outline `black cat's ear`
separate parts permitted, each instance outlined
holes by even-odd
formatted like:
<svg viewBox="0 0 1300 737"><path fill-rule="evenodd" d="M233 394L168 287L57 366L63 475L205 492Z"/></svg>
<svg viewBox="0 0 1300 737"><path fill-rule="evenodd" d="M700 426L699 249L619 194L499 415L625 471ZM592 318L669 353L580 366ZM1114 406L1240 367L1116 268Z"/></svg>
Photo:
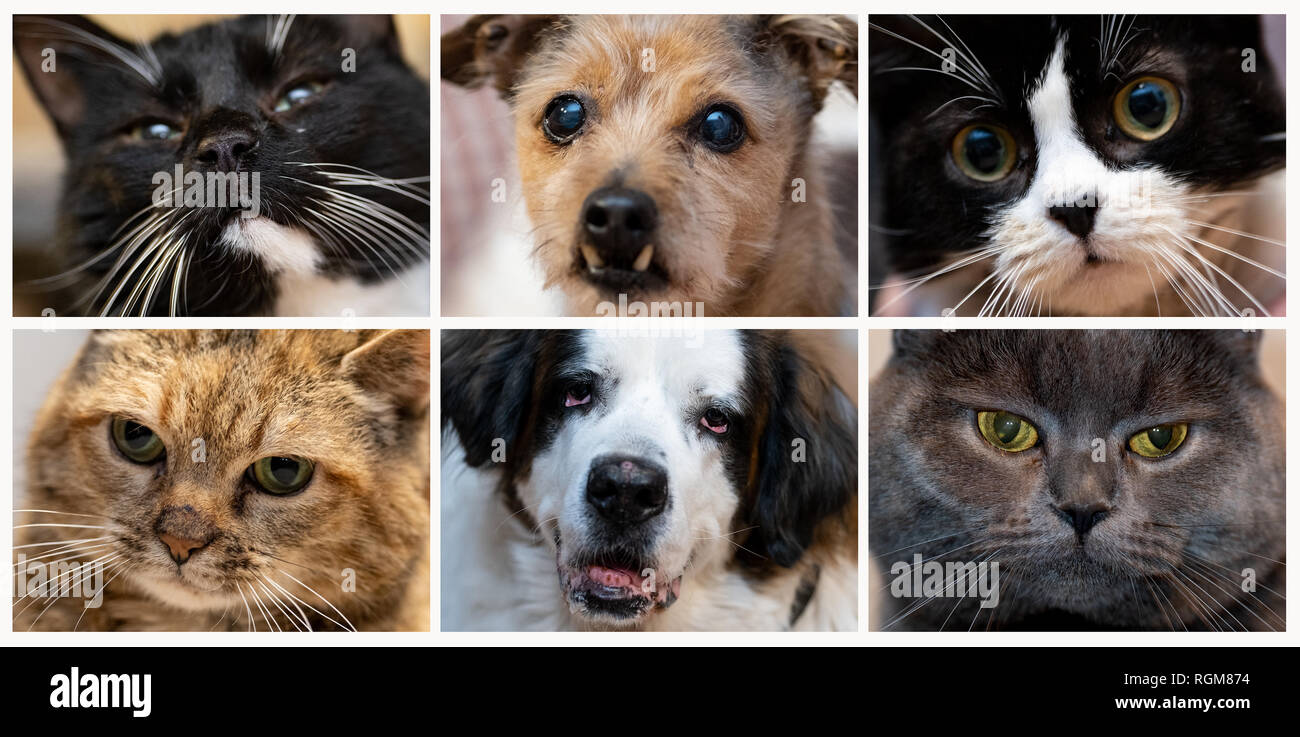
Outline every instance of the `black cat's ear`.
<svg viewBox="0 0 1300 737"><path fill-rule="evenodd" d="M542 33L556 24L556 17L547 15L475 15L458 28L441 36L441 77L447 81L469 88L478 88L491 79L494 86L503 97L507 97L516 80L524 60L535 47Z"/></svg>
<svg viewBox="0 0 1300 737"><path fill-rule="evenodd" d="M103 69L118 69L128 74L137 75L146 83L157 84L159 73L154 64L132 50L130 45L84 17L72 15L54 16L14 16L14 49L26 76L36 95L53 120L60 135L64 137L81 123L88 109L87 90L91 89Z"/></svg>
<svg viewBox="0 0 1300 737"><path fill-rule="evenodd" d="M786 567L794 566L811 543L820 524L832 515L842 514L857 495L857 413L854 404L826 373L785 336L779 336L764 359L768 366L759 368L758 375L771 392L767 398L766 421L756 442L757 465L756 492L747 523L757 528L748 541L761 546L773 563Z"/></svg>
<svg viewBox="0 0 1300 737"><path fill-rule="evenodd" d="M830 85L837 80L843 83L856 98L857 93L858 29L856 21L841 15L782 15L763 17L759 43L779 43L802 71L817 108L821 107Z"/></svg>
<svg viewBox="0 0 1300 737"><path fill-rule="evenodd" d="M441 407L443 424L454 428L464 450L467 464L475 468L488 461L496 450L511 448L517 438L530 404L541 331L517 330L446 330L442 332L441 379Z"/></svg>
<svg viewBox="0 0 1300 737"><path fill-rule="evenodd" d="M424 330L382 330L342 357L340 371L351 381L375 395L385 397L397 408L407 415L417 416L428 410L430 382L431 352L430 333Z"/></svg>
<svg viewBox="0 0 1300 737"><path fill-rule="evenodd" d="M338 16L337 20L344 29L345 35L349 42L364 48L381 47L395 54L400 54L400 46L395 25L391 15L379 14L367 14L365 15L354 15Z"/></svg>

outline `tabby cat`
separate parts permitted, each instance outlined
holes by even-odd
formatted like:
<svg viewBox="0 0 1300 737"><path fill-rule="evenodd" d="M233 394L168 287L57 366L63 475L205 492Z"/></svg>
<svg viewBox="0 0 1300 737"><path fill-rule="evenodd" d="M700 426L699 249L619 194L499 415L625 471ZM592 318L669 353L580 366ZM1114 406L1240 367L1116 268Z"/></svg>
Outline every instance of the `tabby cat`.
<svg viewBox="0 0 1300 737"><path fill-rule="evenodd" d="M429 626L429 334L425 331L123 331L95 332L50 393L32 428L27 454L28 486L15 519L17 572L24 580L14 603L14 630L427 630Z"/></svg>
<svg viewBox="0 0 1300 737"><path fill-rule="evenodd" d="M1072 629L1283 630L1285 626L1285 437L1281 404L1260 378L1257 334L1237 331L1034 330L1022 331L895 332L893 357L871 387L869 436L870 546L882 582L870 592L881 613L874 626L885 629Z"/></svg>

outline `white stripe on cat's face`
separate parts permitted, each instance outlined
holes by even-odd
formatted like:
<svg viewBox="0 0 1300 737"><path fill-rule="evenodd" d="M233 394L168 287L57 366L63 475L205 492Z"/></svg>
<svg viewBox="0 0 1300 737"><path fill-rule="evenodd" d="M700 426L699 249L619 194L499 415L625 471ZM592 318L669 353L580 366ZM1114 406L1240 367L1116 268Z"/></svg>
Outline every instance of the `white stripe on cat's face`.
<svg viewBox="0 0 1300 737"><path fill-rule="evenodd" d="M1051 310L1087 314L1113 314L1137 306L1150 297L1155 287L1165 285L1162 269L1174 273L1169 261L1181 259L1200 265L1166 229L1182 233L1187 218L1176 198L1186 195L1188 189L1155 167L1132 170L1113 170L1083 140L1074 115L1069 78L1065 72L1065 38L1061 39L1027 101L1036 140L1037 162L1033 180L1024 195L1001 213L991 229L991 244L1002 248L995 260L993 284L1005 276L1015 287L1007 296L1007 306L1018 299L1029 309L1040 303L1043 314ZM1092 225L1081 238L1064 223L1073 206L1083 213L1089 204L1096 207ZM1048 211L1054 207L1067 207L1055 217Z"/></svg>

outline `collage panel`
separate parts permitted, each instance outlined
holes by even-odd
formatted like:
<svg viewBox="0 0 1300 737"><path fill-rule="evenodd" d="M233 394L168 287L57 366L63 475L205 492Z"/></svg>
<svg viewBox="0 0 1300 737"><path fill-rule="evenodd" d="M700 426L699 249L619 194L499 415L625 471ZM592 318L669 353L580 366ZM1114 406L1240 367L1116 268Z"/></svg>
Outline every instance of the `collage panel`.
<svg viewBox="0 0 1300 737"><path fill-rule="evenodd" d="M977 15L869 17L870 316L1285 316L1286 17L1281 15Z"/></svg>
<svg viewBox="0 0 1300 737"><path fill-rule="evenodd" d="M14 16L14 105L13 314L17 316L429 316L430 312L430 29L428 16L226 15L144 15Z"/></svg>
<svg viewBox="0 0 1300 737"><path fill-rule="evenodd" d="M1285 631L1286 615L1285 335L1282 330L1042 330L884 330L870 332L869 489L871 631Z"/></svg>
<svg viewBox="0 0 1300 737"><path fill-rule="evenodd" d="M857 331L698 330L677 332L598 330L442 330L441 339L443 442L441 477L441 631L699 631L858 631L858 540Z"/></svg>
<svg viewBox="0 0 1300 737"><path fill-rule="evenodd" d="M858 251L858 21L847 15L511 15L441 16L441 312L453 316L856 316Z"/></svg>
<svg viewBox="0 0 1300 737"><path fill-rule="evenodd" d="M17 330L14 334L14 443L13 632L171 632L430 631L429 331L415 330L146 330L61 331Z"/></svg>

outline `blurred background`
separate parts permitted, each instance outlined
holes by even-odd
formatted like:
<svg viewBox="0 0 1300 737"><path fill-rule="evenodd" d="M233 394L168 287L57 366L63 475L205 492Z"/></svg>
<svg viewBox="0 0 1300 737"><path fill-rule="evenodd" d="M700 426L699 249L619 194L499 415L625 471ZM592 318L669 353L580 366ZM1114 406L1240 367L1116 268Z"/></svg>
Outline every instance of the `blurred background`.
<svg viewBox="0 0 1300 737"><path fill-rule="evenodd" d="M63 168L63 152L53 125L32 91L16 60L12 67L13 113L13 233L15 285L54 273L59 267L50 253ZM89 15L93 21L124 39L151 38L164 32L181 32L229 15ZM405 60L423 78L428 79L430 72L430 24L428 15L403 15L394 18ZM14 315L38 314L40 307L39 296L14 289Z"/></svg>

